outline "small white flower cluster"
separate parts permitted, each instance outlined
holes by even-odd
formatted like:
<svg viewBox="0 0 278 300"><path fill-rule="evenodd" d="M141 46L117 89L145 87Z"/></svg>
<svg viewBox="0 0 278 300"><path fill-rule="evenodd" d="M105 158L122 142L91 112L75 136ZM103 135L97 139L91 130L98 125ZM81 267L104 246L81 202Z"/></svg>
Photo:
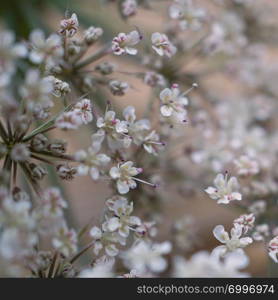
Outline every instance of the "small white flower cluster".
<svg viewBox="0 0 278 300"><path fill-rule="evenodd" d="M51 237L53 247L66 257L75 254L77 250L77 235L74 229L69 229L64 219L64 214L63 210L67 208L68 206L62 196L61 191L57 188L50 188L45 190L42 196L41 203L33 212L33 217L36 221L38 230L41 235Z"/></svg>
<svg viewBox="0 0 278 300"><path fill-rule="evenodd" d="M196 31L200 29L205 18L206 14L204 9L200 8L195 8L193 5L193 1L191 0L174 0L174 1L169 8L169 12L170 18L175 19L179 21L179 26L180 26L182 30L190 29Z"/></svg>
<svg viewBox="0 0 278 300"><path fill-rule="evenodd" d="M79 128L82 124L86 124L90 123L93 119L92 109L91 102L89 99L82 99L82 100L76 103L70 111L66 112L64 112L56 119L55 124L58 128L65 130L75 130Z"/></svg>
<svg viewBox="0 0 278 300"><path fill-rule="evenodd" d="M95 255L99 255L102 250L104 250L104 256L113 257L119 254L119 250L116 245L122 246L126 245L128 237L129 237L131 232L135 233L136 231L142 224L141 220L138 217L130 215L133 211L133 203L128 201L126 198L119 196L114 196L106 201L107 211L104 217L104 221L102 224L101 228L94 226L90 231L90 235L93 239L93 251Z"/></svg>

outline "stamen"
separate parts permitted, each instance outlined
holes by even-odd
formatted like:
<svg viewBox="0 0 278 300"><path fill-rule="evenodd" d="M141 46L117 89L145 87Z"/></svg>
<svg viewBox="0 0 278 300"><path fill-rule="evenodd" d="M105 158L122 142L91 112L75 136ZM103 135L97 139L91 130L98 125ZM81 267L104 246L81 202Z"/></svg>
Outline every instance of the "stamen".
<svg viewBox="0 0 278 300"><path fill-rule="evenodd" d="M146 184L155 188L157 187L157 184L154 184L143 180L135 177L132 177L133 180Z"/></svg>
<svg viewBox="0 0 278 300"><path fill-rule="evenodd" d="M198 84L197 83L193 83L191 87L192 88L190 88L186 91L183 93L182 92L182 96L185 96L190 93L193 89L198 87Z"/></svg>

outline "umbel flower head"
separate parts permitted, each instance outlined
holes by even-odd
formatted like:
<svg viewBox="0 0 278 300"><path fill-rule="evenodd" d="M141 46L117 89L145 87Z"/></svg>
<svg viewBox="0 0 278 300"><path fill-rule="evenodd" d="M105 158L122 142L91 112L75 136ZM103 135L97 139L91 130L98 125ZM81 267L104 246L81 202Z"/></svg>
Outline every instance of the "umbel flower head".
<svg viewBox="0 0 278 300"><path fill-rule="evenodd" d="M211 199L217 200L217 203L220 203L227 204L234 200L240 200L242 199L242 195L238 192L239 185L237 179L234 177L230 177L232 178L228 179L228 175L226 172L225 175L221 174L218 174L215 179L214 182L215 187L209 187L205 190L209 195Z"/></svg>

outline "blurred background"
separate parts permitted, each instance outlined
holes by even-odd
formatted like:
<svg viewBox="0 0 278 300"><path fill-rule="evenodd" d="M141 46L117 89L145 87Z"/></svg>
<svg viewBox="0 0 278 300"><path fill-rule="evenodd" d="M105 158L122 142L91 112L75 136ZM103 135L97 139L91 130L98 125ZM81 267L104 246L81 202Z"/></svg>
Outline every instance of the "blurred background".
<svg viewBox="0 0 278 300"><path fill-rule="evenodd" d="M35 28L42 28L49 33L57 30L61 19L73 12L77 13L81 27L85 28L91 25L104 28L104 41L109 41L120 32L129 32L137 26L146 38L143 42L148 43L151 33L156 31L165 32L165 21L168 17L168 7L171 1L151 1L151 10L146 7L139 7L137 14L128 20L122 19L116 1L86 0L5 0L0 2L0 26L13 29L21 41L28 38L30 31ZM158 224L159 240L169 239L172 234L172 226L174 222L185 215L192 215L194 219L192 231L198 240L190 250L186 252L186 257L196 251L206 249L210 250L219 244L212 234L213 227L222 223L226 228L230 228L233 220L240 214L235 207L220 206L205 194L204 190L216 175L212 172L208 178L200 181L202 170L201 166L195 173L194 164L187 161L185 150L190 151L196 130L192 130L190 122L184 129L184 140L173 156L173 162L177 165L184 165L185 180L181 190L177 190L175 183L169 183L164 191L163 200L163 220ZM88 177L77 177L75 180L63 183L63 188L71 207L69 216L71 223L79 228L90 222L94 225L98 225L104 208L104 201L110 194L108 187L108 182L100 182L96 184ZM218 60L200 55L187 55L184 66L178 66L189 77L196 73L202 73L209 66L215 66L214 71L202 76L201 89L209 92L208 98L213 98L216 94L218 99L234 102L242 100L240 95L245 87L236 76L232 80L223 70L220 57ZM105 100L111 100L113 104L121 108L131 104L136 107L138 117L142 116L152 95L152 89L144 84L141 79L126 73L146 71L146 67L139 61L111 56L109 60L119 66L122 72L117 74L117 78L128 81L133 88L123 97L119 98L104 94ZM265 25L265 30L255 32L257 28L252 28L252 18L250 17L249 43L259 43L267 48L264 62L265 66L278 64L277 46L278 37L272 29L277 25L278 3L274 0L253 1L261 17L259 21ZM249 270L253 276L267 276L267 258L263 243L257 242L248 247L247 251L251 261ZM57 138L64 138L69 141L69 154L89 146L90 128L85 129L77 134L73 132L66 133L61 131L57 133ZM195 1L207 9L214 18L219 19L223 17L219 5L212 1ZM214 107L205 96L194 92L190 98L194 107L194 102L209 106L208 110ZM57 186L58 182L52 173L45 180ZM237 62L236 68L241 68L241 61L232 61L229 66L232 70ZM193 35L189 35L183 39L190 44ZM255 88L249 87L250 96ZM236 113L242 113L240 109ZM243 96L248 97L248 93ZM183 62L182 58L179 63Z"/></svg>

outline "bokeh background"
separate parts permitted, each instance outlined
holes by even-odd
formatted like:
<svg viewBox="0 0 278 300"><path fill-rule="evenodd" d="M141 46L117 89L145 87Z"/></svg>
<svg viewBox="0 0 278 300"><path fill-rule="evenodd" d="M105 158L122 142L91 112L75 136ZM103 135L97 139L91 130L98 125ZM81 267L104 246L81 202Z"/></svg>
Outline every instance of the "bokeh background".
<svg viewBox="0 0 278 300"><path fill-rule="evenodd" d="M47 32L57 31L61 19L69 12L77 12L81 25L85 28L91 25L103 27L105 32L104 41L110 41L118 32L129 32L137 26L145 37L156 31L163 32L167 13L167 6L171 1L152 1L152 10L140 8L138 14L127 21L121 18L114 2L104 4L99 0L81 0L77 1L71 0L1 0L0 5L0 23L2 27L7 27L16 31L18 37L23 40L27 38L31 30L38 27L42 28ZM177 193L175 186L169 185L163 207L165 217L159 226L159 240L166 240L171 234L171 223L186 214L194 216L198 241L192 250L193 253L204 248L210 250L219 244L212 234L212 230L216 225L222 224L229 229L234 218L238 217L238 212L232 209L218 205L205 194L206 182L197 181L195 185L195 194ZM109 195L108 182L101 182L96 184L88 177L77 177L74 181L62 183L63 188L71 207L68 217L76 227L81 227L90 222L93 226L98 224L104 208L104 201ZM103 95L119 107L130 105L136 106L138 116L142 115L145 110L151 95L151 90L141 80L127 74L118 73L117 77L129 82L133 88L124 97L114 98L110 95ZM203 79L202 85L227 101L237 97L241 87L223 74L221 68ZM251 261L249 270L253 276L267 276L267 264L268 258L263 243L257 243L250 246L247 251ZM67 133L63 132L57 133L57 138L63 138L69 141L69 153L87 147L89 142L88 137L91 133L89 128L77 133L72 132ZM265 21L269 26L278 22L278 2L274 0L259 0L263 12L266 13ZM108 59L120 67L123 72L137 72L144 71L144 66L138 61L112 56ZM277 63L278 57L277 46L278 38L277 34L266 30L265 37L267 41L271 35L271 43L267 44L269 56L266 61L270 64ZM207 66L209 59L192 56L184 67L187 72L201 70ZM215 17L221 17L215 6L210 7L210 1L196 1L213 11ZM52 173L44 180L57 185L57 179ZM184 141L184 145L190 144L190 124L183 130L187 131L187 140ZM188 171L188 176L194 176L194 166ZM183 157L174 156L173 160L187 159ZM195 101L194 92L190 100ZM268 10L272 11L272 14L267 15ZM196 95L196 101L200 101ZM185 179L185 189L187 184Z"/></svg>

